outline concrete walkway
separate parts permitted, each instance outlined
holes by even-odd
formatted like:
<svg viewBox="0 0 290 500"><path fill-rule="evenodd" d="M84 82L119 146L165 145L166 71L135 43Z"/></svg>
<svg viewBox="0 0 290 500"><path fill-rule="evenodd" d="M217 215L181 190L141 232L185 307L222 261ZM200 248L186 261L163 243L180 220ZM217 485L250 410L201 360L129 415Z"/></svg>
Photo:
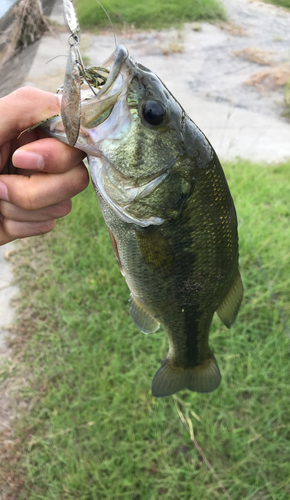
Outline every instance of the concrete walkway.
<svg viewBox="0 0 290 500"><path fill-rule="evenodd" d="M6 325L8 325L12 322L13 318L13 309L10 308L10 302L13 297L17 295L17 287L12 284L13 276L9 260L9 252L13 250L14 246L13 242L8 244L0 247L0 267L1 271L0 280L0 360L2 355L6 353L6 347L5 343L4 338L7 332Z"/></svg>
<svg viewBox="0 0 290 500"><path fill-rule="evenodd" d="M13 242L4 246L0 247L0 268L1 272L0 277L0 373L4 366L6 365L10 358L11 351L7 344L6 339L8 334L7 327L14 319L14 310L11 304L11 299L17 296L18 292L18 288L12 284L13 277L11 267L8 259L9 253L14 247ZM5 389L1 388L0 384L0 432L9 426L11 418L11 410L9 396Z"/></svg>
<svg viewBox="0 0 290 500"><path fill-rule="evenodd" d="M278 67L284 62L289 64L290 30L290 12L258 1L252 2L248 0L223 0L231 22L214 25L207 23L200 24L198 32L194 30L192 24L187 24L182 32L172 29L161 32L140 32L134 31L118 34L117 41L127 47L132 57L155 72L185 109L191 118L207 136L221 159L230 160L239 157L270 163L290 159L290 122L282 118L284 95L284 88L264 85L252 86L244 84L255 73ZM68 36L66 31L57 35L56 39L45 35L39 43L37 51L24 83L53 92L63 80L68 50ZM100 65L114 51L114 39L111 33L96 35L81 33L81 54L89 59L89 65ZM260 64L243 55L243 49L261 50L265 60L269 59L269 64ZM61 2L57 2L50 16L59 23L63 23Z"/></svg>
<svg viewBox="0 0 290 500"><path fill-rule="evenodd" d="M4 338L7 332L5 327L11 323L13 319L13 309L10 308L10 302L13 297L17 294L17 287L11 284L13 279L13 277L9 261L9 252L13 250L14 246L12 242L8 244L0 247L0 267L1 271L0 280L0 359L6 352L6 347L5 343Z"/></svg>

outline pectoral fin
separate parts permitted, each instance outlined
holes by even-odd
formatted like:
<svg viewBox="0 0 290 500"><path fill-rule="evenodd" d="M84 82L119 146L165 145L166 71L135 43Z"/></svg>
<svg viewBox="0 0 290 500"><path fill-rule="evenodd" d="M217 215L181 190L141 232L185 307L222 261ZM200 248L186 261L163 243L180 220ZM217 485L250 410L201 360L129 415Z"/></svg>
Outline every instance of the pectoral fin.
<svg viewBox="0 0 290 500"><path fill-rule="evenodd" d="M163 235L156 227L152 225L142 230L136 230L135 233L139 249L144 260L151 270L165 277L173 274L175 269L174 255L169 244Z"/></svg>
<svg viewBox="0 0 290 500"><path fill-rule="evenodd" d="M239 271L238 271L234 282L227 295L222 303L216 311L219 317L224 324L227 328L231 328L236 319L237 315L239 311L243 296L243 286L241 278Z"/></svg>
<svg viewBox="0 0 290 500"><path fill-rule="evenodd" d="M162 363L160 368L155 375L152 384L152 394L156 397L162 397L171 395L181 390L186 389L200 393L206 393L214 391L219 386L221 378L220 372L218 366L214 357L213 356L194 368L186 369L172 366L168 358L165 358Z"/></svg>
<svg viewBox="0 0 290 500"><path fill-rule="evenodd" d="M143 333L147 334L152 333L158 330L160 326L160 323L147 312L144 307L139 303L135 297L131 294L130 298L129 311L131 318L135 324Z"/></svg>

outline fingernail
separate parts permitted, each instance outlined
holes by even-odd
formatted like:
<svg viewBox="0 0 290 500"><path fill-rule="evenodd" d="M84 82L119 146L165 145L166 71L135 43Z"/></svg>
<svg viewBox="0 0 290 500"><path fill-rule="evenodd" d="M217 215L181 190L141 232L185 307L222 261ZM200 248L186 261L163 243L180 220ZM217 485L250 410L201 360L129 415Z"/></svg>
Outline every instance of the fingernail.
<svg viewBox="0 0 290 500"><path fill-rule="evenodd" d="M8 191L6 185L2 182L0 182L0 199L7 201L9 201L8 195Z"/></svg>
<svg viewBox="0 0 290 500"><path fill-rule="evenodd" d="M18 168L31 169L36 169L41 170L44 166L44 160L42 156L36 153L23 150L19 149L13 155L12 159L14 166Z"/></svg>

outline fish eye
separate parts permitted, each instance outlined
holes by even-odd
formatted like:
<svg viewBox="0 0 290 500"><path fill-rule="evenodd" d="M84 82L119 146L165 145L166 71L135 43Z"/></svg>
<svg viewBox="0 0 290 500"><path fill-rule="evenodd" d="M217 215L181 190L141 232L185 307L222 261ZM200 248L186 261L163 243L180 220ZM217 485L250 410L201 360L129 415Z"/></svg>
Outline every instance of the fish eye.
<svg viewBox="0 0 290 500"><path fill-rule="evenodd" d="M161 124L163 120L165 115L165 111L161 104L153 100L149 100L151 101L147 101L143 108L143 116L146 121L150 124L153 125L159 125Z"/></svg>

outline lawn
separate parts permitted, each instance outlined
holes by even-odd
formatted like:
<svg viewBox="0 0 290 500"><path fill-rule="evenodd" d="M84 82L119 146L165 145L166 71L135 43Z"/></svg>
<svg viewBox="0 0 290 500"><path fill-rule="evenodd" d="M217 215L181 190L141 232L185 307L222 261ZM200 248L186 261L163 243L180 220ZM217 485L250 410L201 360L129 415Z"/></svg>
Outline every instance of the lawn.
<svg viewBox="0 0 290 500"><path fill-rule="evenodd" d="M290 0L263 0L267 2L267 3L271 3L274 4L278 6L289 8L290 8Z"/></svg>
<svg viewBox="0 0 290 500"><path fill-rule="evenodd" d="M178 26L182 23L200 20L208 20L225 19L226 15L224 10L218 0L181 0L177 1L169 0L146 0L133 2L132 0L103 0L102 4L107 11L115 28L122 28L132 25L136 28L149 29L157 29L170 26ZM110 27L109 21L102 8L93 0L76 0L76 8L78 17L82 28L99 28Z"/></svg>
<svg viewBox="0 0 290 500"><path fill-rule="evenodd" d="M252 249L252 244L258 254L286 321L290 322L290 214L289 197L290 165L266 166L240 161L224 165L240 221L240 266L245 289L245 297L236 323L229 332L215 317L209 338L222 372L221 387L213 393L203 395L184 391L173 397L154 399L150 390L151 380L167 350L167 340L162 330L147 336L138 331L131 321L128 312L129 293L110 246L109 236L94 193L91 187L75 199L72 214L60 222L51 234L23 242L14 256L21 293L19 324L22 339L26 339L25 363L30 372L30 384L23 392L23 398L34 401L31 412L23 415L17 424L14 454L19 456L17 467L12 460L13 472L25 476L25 485L17 499L139 500L207 500L226 498L221 482L231 500L288 500L290 496L290 345L287 333ZM209 469L193 442L194 437L216 473ZM181 418L185 419L189 432L184 427Z"/></svg>

